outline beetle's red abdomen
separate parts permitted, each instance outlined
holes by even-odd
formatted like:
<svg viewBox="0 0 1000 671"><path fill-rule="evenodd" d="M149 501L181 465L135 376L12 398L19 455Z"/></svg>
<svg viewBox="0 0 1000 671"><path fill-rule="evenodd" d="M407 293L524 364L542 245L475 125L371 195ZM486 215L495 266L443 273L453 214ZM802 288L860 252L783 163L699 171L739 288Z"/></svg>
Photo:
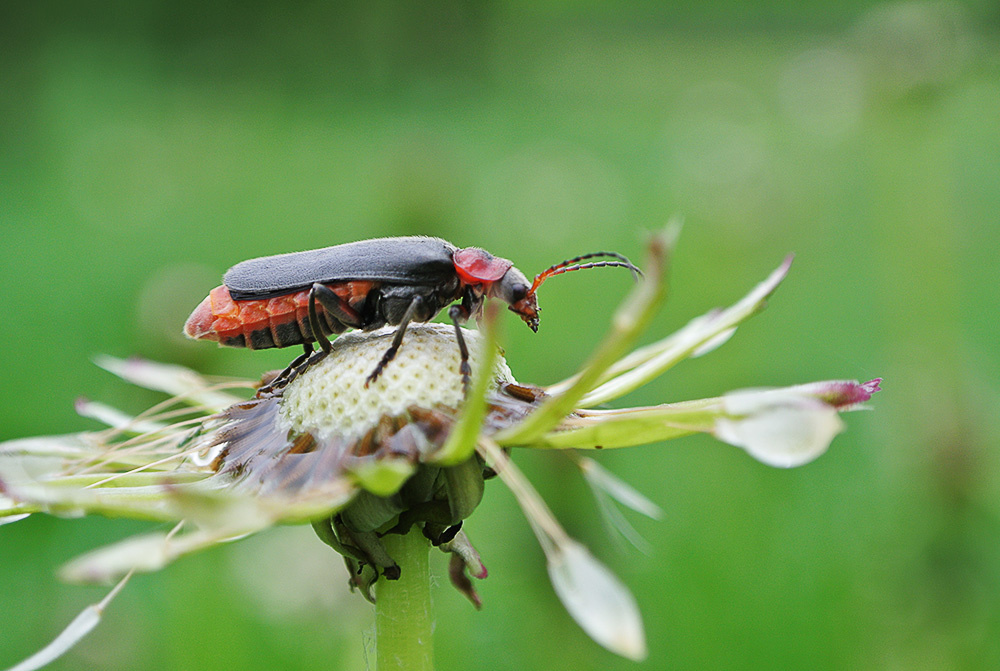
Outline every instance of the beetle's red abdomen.
<svg viewBox="0 0 1000 671"><path fill-rule="evenodd" d="M310 289L268 299L246 300L233 300L226 285L214 288L188 318L184 330L187 337L215 341L224 346L258 349L295 345L315 340L309 323L308 306ZM331 290L353 307L361 305L375 284L364 280L328 285ZM325 314L322 306L317 303L316 308L319 316Z"/></svg>

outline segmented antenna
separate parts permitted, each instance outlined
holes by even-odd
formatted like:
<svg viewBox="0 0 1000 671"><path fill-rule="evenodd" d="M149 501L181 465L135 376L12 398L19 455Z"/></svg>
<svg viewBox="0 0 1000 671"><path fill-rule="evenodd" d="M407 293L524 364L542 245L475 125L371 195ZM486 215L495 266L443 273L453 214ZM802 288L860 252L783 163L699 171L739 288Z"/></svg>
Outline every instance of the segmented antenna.
<svg viewBox="0 0 1000 671"><path fill-rule="evenodd" d="M600 267L623 267L629 269L636 280L643 275L641 270L629 261L627 257L615 252L599 251L578 256L561 262L552 266L536 276L528 294L534 294L537 289L544 281L550 277L572 271ZM610 257L618 259L618 261L605 261L586 263L578 263L596 257Z"/></svg>

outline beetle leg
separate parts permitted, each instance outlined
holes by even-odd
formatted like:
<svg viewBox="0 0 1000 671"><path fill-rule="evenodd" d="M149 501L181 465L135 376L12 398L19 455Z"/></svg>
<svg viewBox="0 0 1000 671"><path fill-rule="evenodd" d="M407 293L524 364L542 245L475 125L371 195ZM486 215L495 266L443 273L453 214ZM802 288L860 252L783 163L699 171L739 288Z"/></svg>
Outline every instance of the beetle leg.
<svg viewBox="0 0 1000 671"><path fill-rule="evenodd" d="M310 346L309 350L298 357L283 371L279 375L275 380L265 387L261 388L258 393L270 393L280 384L281 387L285 387L297 378L299 375L310 367L320 362L329 353L321 349L315 352Z"/></svg>
<svg viewBox="0 0 1000 671"><path fill-rule="evenodd" d="M331 352L331 344L325 333L341 333L348 327L359 328L361 324L360 318L356 312L329 288L319 283L314 283L309 293L308 307L310 328L314 337L325 354ZM324 309L324 316L328 328L324 329L316 307L317 299Z"/></svg>
<svg viewBox="0 0 1000 671"><path fill-rule="evenodd" d="M314 351L312 343L304 343L304 352L296 358L269 383L258 390L259 394L269 393L279 386L285 386L293 380L299 373L303 369L309 364L309 360Z"/></svg>
<svg viewBox="0 0 1000 671"><path fill-rule="evenodd" d="M323 352L328 354L332 348L331 344L323 330L319 321L315 303L317 290L316 288L323 285L314 284L312 289L309 293L308 302L308 309L310 326L313 336L319 344Z"/></svg>
<svg viewBox="0 0 1000 671"><path fill-rule="evenodd" d="M343 299L325 285L317 283L313 285L312 292L326 311L328 317L334 319L345 327L360 329L363 324L360 315Z"/></svg>
<svg viewBox="0 0 1000 671"><path fill-rule="evenodd" d="M395 356L400 346L409 323L413 318L419 307L423 304L424 300L421 296L417 295L413 298L400 321L391 345L373 371L368 377L365 383L366 388L379 377L385 367Z"/></svg>
<svg viewBox="0 0 1000 671"><path fill-rule="evenodd" d="M471 367L469 363L469 352L460 327L460 323L466 321L469 315L463 308L465 304L461 305L452 305L449 310L449 316L453 322L457 341L459 347L461 360L460 365L460 372L462 376L463 392L467 396L471 380Z"/></svg>

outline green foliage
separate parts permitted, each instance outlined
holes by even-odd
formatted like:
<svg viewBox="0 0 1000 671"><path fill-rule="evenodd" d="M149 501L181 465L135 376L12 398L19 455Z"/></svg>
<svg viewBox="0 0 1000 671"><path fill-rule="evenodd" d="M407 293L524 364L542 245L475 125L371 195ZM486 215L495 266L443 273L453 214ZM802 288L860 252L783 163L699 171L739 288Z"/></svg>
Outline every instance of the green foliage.
<svg viewBox="0 0 1000 671"><path fill-rule="evenodd" d="M674 255L670 302L645 335L651 342L712 307L729 304L792 251L797 264L765 313L742 328L731 343L627 397L631 406L707 396L750 385L883 376L885 389L821 460L797 471L774 471L705 438L595 457L666 510L663 522L636 521L654 554L615 554L574 467L552 454L517 456L558 517L632 588L646 619L650 668L704 669L997 668L1000 664L1000 494L996 251L1000 246L1000 97L996 18L981 4L633 3L617 14L596 3L446 3L427 9L407 3L198 5L30 3L0 8L0 211L0 276L6 320L2 373L7 385L0 440L95 427L72 413L79 394L137 413L159 398L135 393L89 362L95 354L140 354L222 375L252 376L287 363L289 352L223 351L179 336L184 319L229 266L241 259L383 235L426 233L507 256L529 275L573 254L607 248L641 258L642 235L679 213L687 223ZM340 560L301 527L182 561L166 572L134 580L89 639L52 669L365 668L363 649L372 618L361 599L347 595ZM435 645L440 669L634 669L590 642L560 609L526 524L508 493L489 482L483 503L465 527L491 573L478 587L486 607L477 614L459 594L437 589ZM74 555L149 527L116 521L67 522L37 516L0 528L0 584L4 585L0 667L34 653L102 592L57 583L55 569ZM594 349L631 281L626 273L596 271L555 278L541 289L542 325L537 335L503 314L507 359L518 378L539 384L565 377ZM445 562L431 566L445 583Z"/></svg>

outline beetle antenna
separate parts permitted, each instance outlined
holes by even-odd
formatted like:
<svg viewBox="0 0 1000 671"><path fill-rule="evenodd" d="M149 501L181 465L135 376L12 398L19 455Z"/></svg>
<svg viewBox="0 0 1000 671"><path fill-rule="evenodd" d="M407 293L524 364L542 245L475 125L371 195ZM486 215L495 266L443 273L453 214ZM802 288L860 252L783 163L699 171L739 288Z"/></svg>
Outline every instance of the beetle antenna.
<svg viewBox="0 0 1000 671"><path fill-rule="evenodd" d="M549 268L536 276L529 293L533 294L542 283L550 277L572 271L602 267L621 267L629 269L636 280L643 275L641 270L629 261L625 256L612 252L597 252L583 255L564 261ZM596 257L611 257L619 259L619 261L604 261L584 263L577 262Z"/></svg>
<svg viewBox="0 0 1000 671"><path fill-rule="evenodd" d="M604 251L599 251L581 255L576 257L565 260L552 266L541 274L547 274L551 271L557 270L566 266L572 265L588 259L599 257L612 257L630 265L632 265L628 258L623 255L616 252Z"/></svg>

